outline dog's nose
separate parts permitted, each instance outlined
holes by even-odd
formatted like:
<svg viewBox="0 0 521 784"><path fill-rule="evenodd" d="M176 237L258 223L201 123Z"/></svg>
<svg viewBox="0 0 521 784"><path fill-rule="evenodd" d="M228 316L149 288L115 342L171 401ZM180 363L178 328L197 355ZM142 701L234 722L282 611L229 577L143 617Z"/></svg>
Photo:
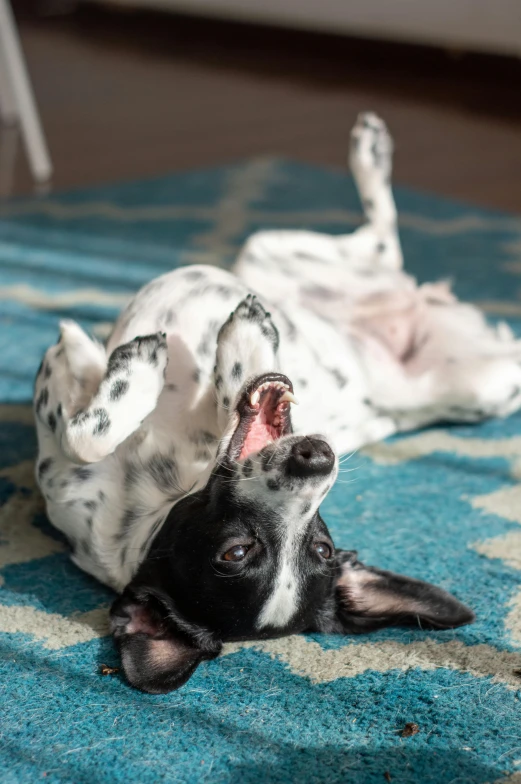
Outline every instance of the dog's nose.
<svg viewBox="0 0 521 784"><path fill-rule="evenodd" d="M291 450L287 465L287 471L290 475L303 478L314 475L326 475L330 473L334 465L335 460L335 456L329 445L324 441L320 439L311 437L305 437L294 445Z"/></svg>

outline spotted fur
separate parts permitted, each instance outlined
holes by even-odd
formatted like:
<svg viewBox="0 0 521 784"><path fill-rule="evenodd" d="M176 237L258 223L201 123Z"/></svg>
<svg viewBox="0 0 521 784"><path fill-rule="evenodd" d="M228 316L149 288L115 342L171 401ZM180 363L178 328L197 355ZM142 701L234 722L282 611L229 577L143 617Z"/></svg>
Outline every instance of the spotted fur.
<svg viewBox="0 0 521 784"><path fill-rule="evenodd" d="M141 290L120 317L105 347L93 341L73 322L62 322L60 343L48 349L36 381L34 398L39 446L37 476L52 523L72 541L74 563L124 595L112 612L113 629L130 682L151 692L179 687L202 659L216 655L222 640L306 630L340 631L378 626L364 603L349 599L366 586L379 608L389 607L387 622L412 615L443 627L469 621L472 615L452 598L422 583L407 584L359 564L355 556L338 551L326 564L314 552L318 541L335 550L317 508L337 477L337 455L400 431L445 419L469 421L514 412L521 404L520 346L505 325L492 330L478 311L457 301L444 284L418 286L403 270L390 182L392 143L383 122L374 115L362 115L353 131L350 160L364 206L366 222L351 235L329 236L303 231L263 231L249 238L232 274L210 266L180 269L160 277ZM300 405L293 409L291 433L244 459L232 454L253 379L281 373L292 381ZM209 570L224 538L249 536L263 565L255 578L238 581ZM303 442L315 466L311 472L301 470ZM237 601L243 609L239 618L223 612ZM415 592L414 612L407 591ZM240 589L241 600L229 598Z"/></svg>

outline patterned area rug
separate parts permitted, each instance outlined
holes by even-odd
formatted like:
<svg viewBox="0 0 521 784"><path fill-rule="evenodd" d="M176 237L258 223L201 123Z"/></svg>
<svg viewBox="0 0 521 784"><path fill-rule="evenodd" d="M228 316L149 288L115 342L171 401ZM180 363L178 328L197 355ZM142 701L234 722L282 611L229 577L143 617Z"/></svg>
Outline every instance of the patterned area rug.
<svg viewBox="0 0 521 784"><path fill-rule="evenodd" d="M180 691L164 696L144 695L128 687L118 674L102 675L102 666L119 664L105 629L111 593L70 564L65 543L49 526L33 478L35 443L30 404L33 378L45 348L56 340L58 319L69 316L102 338L130 294L149 279L178 265L204 262L227 266L247 234L261 227L302 227L334 232L348 231L361 220L353 184L344 174L280 161L259 160L226 168L9 204L0 208L0 633L2 700L0 717L1 779L6 784L33 782L92 784L177 782L270 783L443 784L521 782L521 416L473 427L437 428L399 438L350 457L352 483L338 482L321 510L339 547L358 549L364 561L427 579L451 590L476 610L478 621L470 627L438 633L396 629L354 639L313 635L255 644L227 646L224 657L202 665ZM521 220L398 189L402 241L409 270L423 280L452 276L458 295L481 303L492 317L506 316L521 335ZM411 722L419 727L414 735L403 730Z"/></svg>

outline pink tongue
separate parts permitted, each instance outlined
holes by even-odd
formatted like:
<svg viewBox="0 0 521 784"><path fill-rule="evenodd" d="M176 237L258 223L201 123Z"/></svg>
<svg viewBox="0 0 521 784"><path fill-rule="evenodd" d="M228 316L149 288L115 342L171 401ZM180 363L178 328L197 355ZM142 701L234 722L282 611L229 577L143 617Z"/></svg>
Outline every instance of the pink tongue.
<svg viewBox="0 0 521 784"><path fill-rule="evenodd" d="M260 451L265 446L269 443L277 439L278 435L277 429L266 423L258 420L262 417L258 417L253 423L246 438L241 452L240 459L248 456L253 453Z"/></svg>

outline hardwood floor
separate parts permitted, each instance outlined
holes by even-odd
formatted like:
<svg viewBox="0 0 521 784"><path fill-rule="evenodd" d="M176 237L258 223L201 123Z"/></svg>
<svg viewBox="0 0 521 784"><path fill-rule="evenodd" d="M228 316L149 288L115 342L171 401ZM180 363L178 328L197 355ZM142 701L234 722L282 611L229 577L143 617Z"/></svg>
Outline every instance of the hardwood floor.
<svg viewBox="0 0 521 784"><path fill-rule="evenodd" d="M381 113L390 126L396 142L395 181L486 206L521 212L521 61L470 55L456 55L434 50L267 29L163 15L108 11L90 6L63 17L39 18L20 9L20 30L55 166L54 189L63 189L212 165L250 156L278 155L334 167L343 167L349 130L358 111L369 108ZM22 153L19 149L14 178L14 193L28 193L33 188ZM3 134L4 153L9 139Z"/></svg>

